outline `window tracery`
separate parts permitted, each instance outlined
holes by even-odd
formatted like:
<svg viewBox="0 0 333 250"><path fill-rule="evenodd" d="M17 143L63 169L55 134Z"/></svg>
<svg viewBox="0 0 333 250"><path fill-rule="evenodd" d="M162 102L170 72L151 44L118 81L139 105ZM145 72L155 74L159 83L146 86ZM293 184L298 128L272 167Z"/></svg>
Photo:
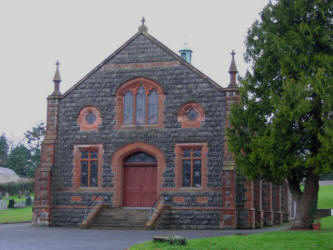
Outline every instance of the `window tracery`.
<svg viewBox="0 0 333 250"><path fill-rule="evenodd" d="M158 84L151 80L144 78L140 77L129 81L125 83L118 89L117 93L116 102L116 122L115 129L137 126L163 127L163 112L164 102L165 96L162 89Z"/></svg>

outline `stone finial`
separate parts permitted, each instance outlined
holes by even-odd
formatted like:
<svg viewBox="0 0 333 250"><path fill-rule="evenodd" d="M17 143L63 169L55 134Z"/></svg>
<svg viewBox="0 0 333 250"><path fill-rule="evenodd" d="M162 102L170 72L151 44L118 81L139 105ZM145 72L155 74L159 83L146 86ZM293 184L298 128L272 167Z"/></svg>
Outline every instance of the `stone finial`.
<svg viewBox="0 0 333 250"><path fill-rule="evenodd" d="M237 87L236 80L236 76L238 72L235 61L234 57L236 53L232 49L231 56L232 54L232 59L229 69L229 71L228 71L230 75L230 82L228 86L228 88L232 88Z"/></svg>
<svg viewBox="0 0 333 250"><path fill-rule="evenodd" d="M54 93L53 91L52 95L60 95L59 86L59 85L61 81L61 79L59 70L59 66L60 64L58 60L56 63L56 71L53 79L54 85Z"/></svg>
<svg viewBox="0 0 333 250"><path fill-rule="evenodd" d="M142 23L139 27L139 29L138 27L139 32L143 32L147 33L148 31L148 29L145 24L144 24L146 20L144 19L146 18L142 17L141 22Z"/></svg>

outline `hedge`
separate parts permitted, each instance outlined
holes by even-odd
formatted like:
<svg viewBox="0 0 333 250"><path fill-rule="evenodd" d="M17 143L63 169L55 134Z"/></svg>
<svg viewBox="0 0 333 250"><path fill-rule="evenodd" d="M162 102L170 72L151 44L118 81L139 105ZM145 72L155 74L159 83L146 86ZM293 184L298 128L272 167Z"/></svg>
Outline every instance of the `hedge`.
<svg viewBox="0 0 333 250"><path fill-rule="evenodd" d="M30 182L25 182L19 183L15 182L11 182L4 184L0 184L0 192L3 193L3 194L7 192L11 195L19 194L17 193L20 191L24 192L22 191L26 190L29 191L31 194L34 190L34 181Z"/></svg>

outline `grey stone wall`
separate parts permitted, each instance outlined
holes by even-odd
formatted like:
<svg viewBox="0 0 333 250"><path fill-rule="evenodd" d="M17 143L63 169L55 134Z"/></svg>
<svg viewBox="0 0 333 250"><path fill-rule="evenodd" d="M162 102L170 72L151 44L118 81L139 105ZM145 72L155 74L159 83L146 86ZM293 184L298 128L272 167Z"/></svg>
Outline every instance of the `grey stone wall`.
<svg viewBox="0 0 333 250"><path fill-rule="evenodd" d="M111 164L111 157L118 149L128 144L139 141L153 145L163 151L166 161L166 166L162 183L163 187L175 187L175 156L174 149L176 143L189 142L208 142L207 187L220 187L222 183L223 150L225 115L225 94L202 77L180 63L180 65L164 67L98 70L65 96L60 103L58 122L58 134L55 167L52 172L53 205L67 205L71 194L63 194L55 190L72 187L74 150L74 145L83 144L103 144L104 150L102 172L103 179L102 187L113 187L113 172ZM164 116L164 129L153 129L143 128L114 130L115 120L115 94L120 85L136 77L145 77L151 79L160 84L166 94ZM112 64L143 63L169 61L174 61L175 59L151 41L142 35L140 35L107 63ZM177 120L178 111L181 106L191 100L201 104L205 112L205 120L200 128L181 128L181 124ZM77 122L78 115L81 109L88 105L93 105L100 110L102 117L102 123L97 131L80 131ZM211 204L217 204L218 201L214 200L213 195L209 195ZM58 217L53 215L52 219L54 224L59 224ZM83 200L81 204L87 204L88 200ZM71 216L77 210L68 212Z"/></svg>
<svg viewBox="0 0 333 250"><path fill-rule="evenodd" d="M79 226L83 219L85 211L85 209L51 209L51 226Z"/></svg>
<svg viewBox="0 0 333 250"><path fill-rule="evenodd" d="M164 229L180 229L178 228L185 229L220 229L221 212L217 210L168 210L164 211L158 224L156 228L159 229L163 228Z"/></svg>

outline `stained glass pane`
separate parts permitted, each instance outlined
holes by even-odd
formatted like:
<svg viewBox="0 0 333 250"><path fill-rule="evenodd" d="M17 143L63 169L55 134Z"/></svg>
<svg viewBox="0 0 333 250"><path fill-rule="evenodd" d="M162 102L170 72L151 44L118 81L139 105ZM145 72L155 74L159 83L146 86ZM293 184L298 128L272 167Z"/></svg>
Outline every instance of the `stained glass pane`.
<svg viewBox="0 0 333 250"><path fill-rule="evenodd" d="M194 157L201 157L201 149L194 149L193 154Z"/></svg>
<svg viewBox="0 0 333 250"><path fill-rule="evenodd" d="M98 172L98 162L96 161L91 161L90 172L90 186L95 187L97 186Z"/></svg>
<svg viewBox="0 0 333 250"><path fill-rule="evenodd" d="M191 149L184 149L183 152L183 157L190 157L190 155Z"/></svg>
<svg viewBox="0 0 333 250"><path fill-rule="evenodd" d="M94 113L90 111L86 116L85 118L88 123L89 124L93 124L96 120L97 118Z"/></svg>
<svg viewBox="0 0 333 250"><path fill-rule="evenodd" d="M91 156L91 159L97 159L98 157L98 150L89 151L91 152L90 158Z"/></svg>
<svg viewBox="0 0 333 250"><path fill-rule="evenodd" d="M156 162L156 159L152 156L146 153L142 152L137 152L127 157L124 162L126 163L143 162Z"/></svg>
<svg viewBox="0 0 333 250"><path fill-rule="evenodd" d="M88 186L88 163L87 161L83 161L82 163L81 161L81 186L85 187Z"/></svg>
<svg viewBox="0 0 333 250"><path fill-rule="evenodd" d="M146 109L145 111L146 101L146 97L145 90L143 86L141 86L138 91L136 97L136 124L145 124L145 115Z"/></svg>
<svg viewBox="0 0 333 250"><path fill-rule="evenodd" d="M201 185L201 160L194 160L193 163L193 186L196 187L200 187Z"/></svg>
<svg viewBox="0 0 333 250"><path fill-rule="evenodd" d="M125 125L132 124L133 124L133 96L131 92L129 91L127 91L124 97L124 113L123 122Z"/></svg>
<svg viewBox="0 0 333 250"><path fill-rule="evenodd" d="M183 160L183 186L186 187L190 187L191 183L191 161L189 160Z"/></svg>
<svg viewBox="0 0 333 250"><path fill-rule="evenodd" d="M81 152L81 159L88 159L88 151L84 150L82 151Z"/></svg>
<svg viewBox="0 0 333 250"><path fill-rule="evenodd" d="M156 91L155 90L151 90L149 94L149 98L148 103L149 103L148 116L148 123L151 124L156 124L158 121L158 95Z"/></svg>
<svg viewBox="0 0 333 250"><path fill-rule="evenodd" d="M196 119L198 116L198 114L195 109L191 108L191 109L187 114L188 119L191 121L197 120Z"/></svg>

